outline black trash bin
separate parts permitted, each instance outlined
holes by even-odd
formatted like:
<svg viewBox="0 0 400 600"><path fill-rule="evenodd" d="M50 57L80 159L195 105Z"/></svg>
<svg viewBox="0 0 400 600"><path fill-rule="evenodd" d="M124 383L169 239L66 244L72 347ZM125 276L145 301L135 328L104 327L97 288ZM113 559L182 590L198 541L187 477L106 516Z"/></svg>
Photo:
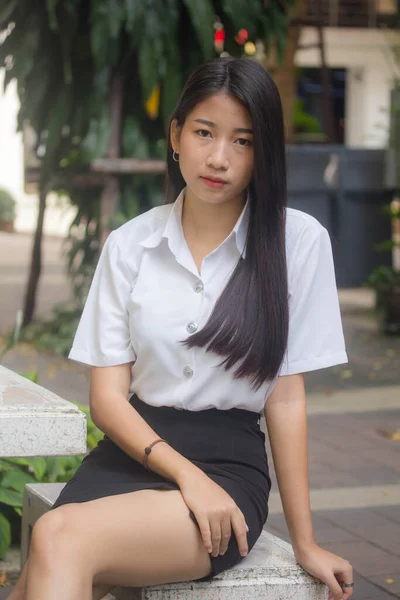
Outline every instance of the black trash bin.
<svg viewBox="0 0 400 600"><path fill-rule="evenodd" d="M388 217L379 213L379 208L391 201L392 191L385 187L385 151L378 149L351 149L340 146L292 147L288 153L288 185L289 191L288 204L314 216L327 228L331 236L338 287L357 287L363 285L371 271L380 264L391 265L391 251L379 252L375 251L375 245L391 238L391 223ZM336 165L336 170L331 166Z"/></svg>

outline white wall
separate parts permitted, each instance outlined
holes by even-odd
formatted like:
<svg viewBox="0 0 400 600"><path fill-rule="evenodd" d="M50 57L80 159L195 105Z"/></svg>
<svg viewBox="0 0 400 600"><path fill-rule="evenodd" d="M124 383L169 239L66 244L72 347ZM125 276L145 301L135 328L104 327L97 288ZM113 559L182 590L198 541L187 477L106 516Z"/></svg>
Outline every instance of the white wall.
<svg viewBox="0 0 400 600"><path fill-rule="evenodd" d="M354 147L384 147L387 139L389 98L390 90L395 75L399 68L393 61L390 44L394 42L396 33L379 30L326 28L324 31L327 63L330 68L348 68L346 96L346 112L345 141L347 145ZM299 66L320 67L320 54L318 48L298 50L296 57L296 61ZM303 28L300 44L308 44L317 40L316 28Z"/></svg>
<svg viewBox="0 0 400 600"><path fill-rule="evenodd" d="M24 189L23 158L22 134L16 132L16 127L19 102L17 95L15 81L10 82L5 95L2 94L3 86L4 70L0 68L0 186L9 190L14 196L17 202L17 216L15 226L17 231L26 232L35 231L38 203L36 195L25 194ZM60 199L53 195L48 196L48 206L45 217L44 230L46 234L64 236L75 213L75 209L69 207L65 199Z"/></svg>

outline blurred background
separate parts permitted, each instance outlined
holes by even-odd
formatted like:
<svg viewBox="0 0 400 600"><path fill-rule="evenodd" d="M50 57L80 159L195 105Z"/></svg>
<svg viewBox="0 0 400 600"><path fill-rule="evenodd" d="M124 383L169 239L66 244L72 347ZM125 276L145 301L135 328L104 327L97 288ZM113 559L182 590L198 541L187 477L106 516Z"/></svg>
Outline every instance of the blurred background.
<svg viewBox="0 0 400 600"><path fill-rule="evenodd" d="M400 596L400 35L400 8L398 0L48 0L42 3L19 0L0 0L0 364L27 376L70 401L88 405L88 368L66 360L101 247L110 231L149 208L163 203L163 190L166 126L185 79L196 66L210 57L231 55L256 59L272 74L280 91L284 110L287 144L289 205L315 216L328 230L331 236L349 363L306 374L309 413L310 483L314 525L318 543L353 562L357 585L355 598L382 600ZM16 522L11 546L0 541L0 599L9 593L19 541ZM267 530L289 540L275 481ZM10 505L0 465L0 517Z"/></svg>

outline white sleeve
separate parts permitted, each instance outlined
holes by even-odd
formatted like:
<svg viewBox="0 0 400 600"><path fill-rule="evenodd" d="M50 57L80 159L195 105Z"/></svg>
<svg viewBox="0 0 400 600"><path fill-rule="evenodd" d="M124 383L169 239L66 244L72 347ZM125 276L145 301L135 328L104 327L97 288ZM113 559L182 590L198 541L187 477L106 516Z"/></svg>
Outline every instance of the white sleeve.
<svg viewBox="0 0 400 600"><path fill-rule="evenodd" d="M107 239L103 247L95 272L84 308L75 336L72 348L68 358L93 366L103 367L121 364L137 360L131 341L128 310L128 301L133 282L133 275L126 263L115 240L112 232Z"/></svg>
<svg viewBox="0 0 400 600"><path fill-rule="evenodd" d="M302 241L298 250L294 267L293 282L289 300L289 331L287 351L279 373L280 376L306 372L348 362L346 351L338 297L336 283L331 243L328 231L322 226L312 235L305 235L306 240Z"/></svg>

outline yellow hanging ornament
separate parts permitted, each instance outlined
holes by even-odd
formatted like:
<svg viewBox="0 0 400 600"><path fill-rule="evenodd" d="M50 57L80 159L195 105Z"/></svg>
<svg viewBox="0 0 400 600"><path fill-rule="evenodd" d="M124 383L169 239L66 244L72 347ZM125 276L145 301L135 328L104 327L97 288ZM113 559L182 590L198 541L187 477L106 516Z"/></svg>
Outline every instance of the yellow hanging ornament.
<svg viewBox="0 0 400 600"><path fill-rule="evenodd" d="M245 53L250 56L254 55L256 52L256 47L254 43L249 41L245 43L244 48Z"/></svg>
<svg viewBox="0 0 400 600"><path fill-rule="evenodd" d="M160 97L160 85L156 84L150 96L147 101L145 106L147 114L151 119L156 119L159 113Z"/></svg>

